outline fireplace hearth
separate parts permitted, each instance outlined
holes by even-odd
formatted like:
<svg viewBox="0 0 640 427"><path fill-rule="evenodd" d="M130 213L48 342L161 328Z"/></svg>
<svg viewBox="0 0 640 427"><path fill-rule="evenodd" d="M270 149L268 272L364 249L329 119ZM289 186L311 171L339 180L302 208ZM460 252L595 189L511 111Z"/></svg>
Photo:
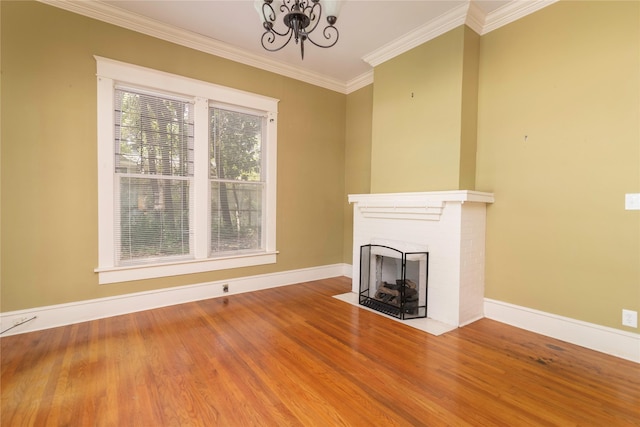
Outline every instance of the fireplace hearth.
<svg viewBox="0 0 640 427"><path fill-rule="evenodd" d="M360 247L360 277L359 304L391 316L401 319L423 318L427 316L428 252L403 252L395 248L382 245L368 244Z"/></svg>

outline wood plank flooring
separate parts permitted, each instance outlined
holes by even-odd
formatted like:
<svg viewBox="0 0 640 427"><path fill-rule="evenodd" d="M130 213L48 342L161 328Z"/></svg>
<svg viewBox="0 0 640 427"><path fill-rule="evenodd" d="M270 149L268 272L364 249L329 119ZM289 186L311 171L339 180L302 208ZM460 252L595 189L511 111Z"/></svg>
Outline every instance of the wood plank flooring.
<svg viewBox="0 0 640 427"><path fill-rule="evenodd" d="M438 338L331 297L351 290L349 278L337 278L179 305L0 339L1 349L1 426L474 426L640 426L640 365L484 319Z"/></svg>

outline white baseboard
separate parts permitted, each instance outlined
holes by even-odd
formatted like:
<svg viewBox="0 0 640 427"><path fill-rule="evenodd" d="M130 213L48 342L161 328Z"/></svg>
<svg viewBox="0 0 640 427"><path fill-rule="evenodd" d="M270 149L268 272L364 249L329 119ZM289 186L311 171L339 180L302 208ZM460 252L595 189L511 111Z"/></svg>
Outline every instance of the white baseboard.
<svg viewBox="0 0 640 427"><path fill-rule="evenodd" d="M628 332L536 310L499 301L485 298L484 303L485 317L520 328L621 358L635 362L640 364L640 334Z"/></svg>
<svg viewBox="0 0 640 427"><path fill-rule="evenodd" d="M351 269L351 265L341 264L280 272L177 287L76 302L0 313L0 331L4 331L23 320L34 319L6 331L2 336L6 336L46 329L103 318L189 302L282 286L341 276ZM223 293L222 284L229 284L229 292Z"/></svg>

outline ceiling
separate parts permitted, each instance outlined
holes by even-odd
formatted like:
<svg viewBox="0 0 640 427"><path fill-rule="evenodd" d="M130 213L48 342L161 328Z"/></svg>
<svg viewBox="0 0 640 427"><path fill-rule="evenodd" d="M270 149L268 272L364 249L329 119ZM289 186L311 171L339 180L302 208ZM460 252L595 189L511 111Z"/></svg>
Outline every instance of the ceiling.
<svg viewBox="0 0 640 427"><path fill-rule="evenodd" d="M98 1L40 0L46 3L184 45L346 93L370 83L374 66L465 23L478 33L483 34L550 4L556 0L372 0L347 0L342 5L336 25L340 33L337 45L328 49L322 49L309 43L305 44L305 59L301 60L299 47L292 42L278 52L267 52L261 47L260 38L264 31L252 0L217 0L211 1L195 0L104 0Z"/></svg>

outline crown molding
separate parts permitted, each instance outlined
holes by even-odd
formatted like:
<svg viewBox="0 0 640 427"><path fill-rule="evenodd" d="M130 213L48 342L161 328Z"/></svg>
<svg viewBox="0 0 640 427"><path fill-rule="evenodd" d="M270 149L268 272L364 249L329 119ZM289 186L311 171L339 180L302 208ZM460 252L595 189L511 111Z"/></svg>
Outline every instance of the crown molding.
<svg viewBox="0 0 640 427"><path fill-rule="evenodd" d="M559 0L514 0L487 15L477 4L477 0L468 0L466 3L437 18L365 56L362 59L374 67L441 35L461 25L465 24L478 34L483 35L526 16L554 3Z"/></svg>
<svg viewBox="0 0 640 427"><path fill-rule="evenodd" d="M364 87L373 83L374 76L373 69L347 82L346 93L349 94Z"/></svg>
<svg viewBox="0 0 640 427"><path fill-rule="evenodd" d="M441 35L465 23L469 7L469 3L467 2L418 28L370 53L362 58L365 62L374 67L383 63L401 54Z"/></svg>
<svg viewBox="0 0 640 427"><path fill-rule="evenodd" d="M552 4L557 2L559 0L514 0L488 14L487 15L482 30L483 31L477 34L483 35L524 17Z"/></svg>
<svg viewBox="0 0 640 427"><path fill-rule="evenodd" d="M481 35L484 28L487 14L479 7L475 1L470 1L468 10L465 22L466 25L478 34Z"/></svg>
<svg viewBox="0 0 640 427"><path fill-rule="evenodd" d="M341 93L347 94L373 83L373 70L365 73L349 81L345 82L261 56L195 33L169 26L162 23L95 0L84 1L64 0L38 0L39 2L170 42L277 74ZM374 67L464 24L468 26L478 34L482 35L508 24L554 3L559 0L515 0L488 14L478 7L475 0L468 0L467 2L369 54L362 58L365 62Z"/></svg>
<svg viewBox="0 0 640 427"><path fill-rule="evenodd" d="M39 2L134 31L157 38L237 62L298 80L341 93L347 93L347 86L344 82L316 73L269 59L195 33L169 26L158 21L123 10L98 1L48 0L38 0Z"/></svg>

